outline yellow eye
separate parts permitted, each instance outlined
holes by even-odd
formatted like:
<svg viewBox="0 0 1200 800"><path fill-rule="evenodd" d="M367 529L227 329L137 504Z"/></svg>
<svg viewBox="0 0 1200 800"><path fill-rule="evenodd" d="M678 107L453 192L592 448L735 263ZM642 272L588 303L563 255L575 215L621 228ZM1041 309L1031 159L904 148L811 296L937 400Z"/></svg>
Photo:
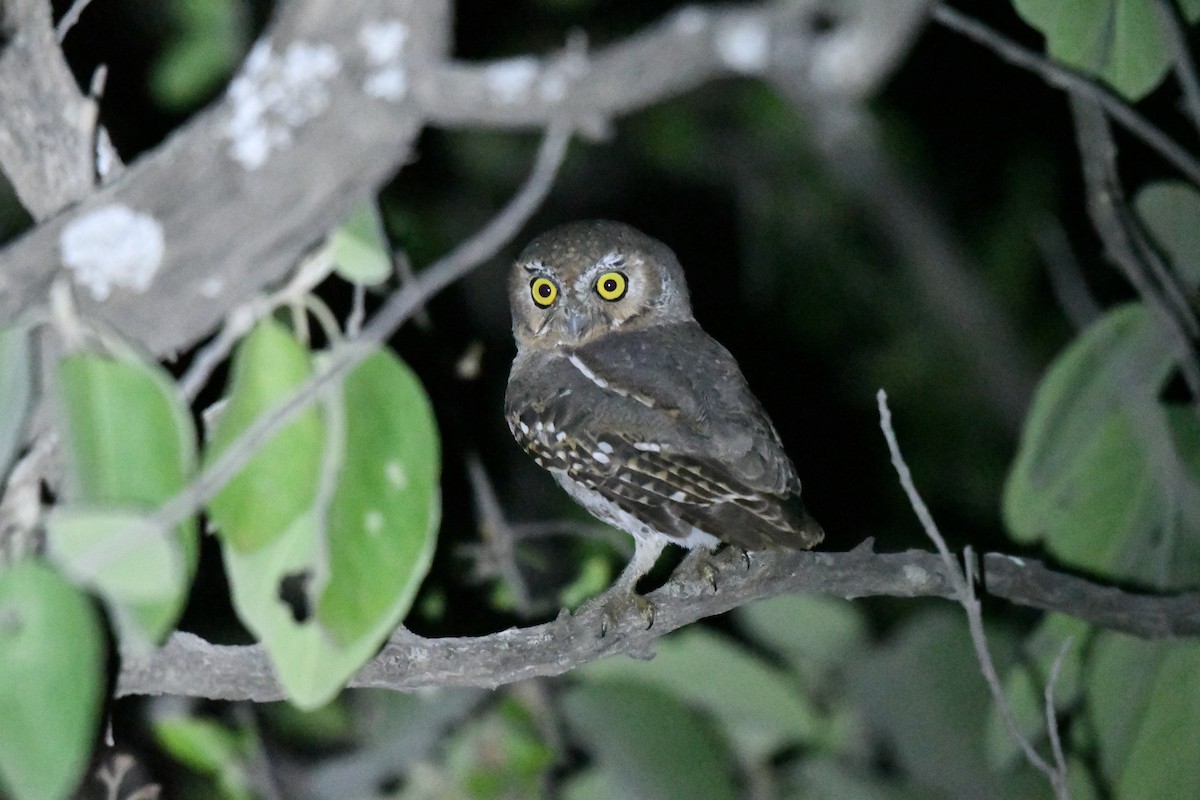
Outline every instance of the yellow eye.
<svg viewBox="0 0 1200 800"><path fill-rule="evenodd" d="M627 290L627 278L623 273L615 271L603 273L597 280L595 288L600 297L608 301L616 301L622 298Z"/></svg>
<svg viewBox="0 0 1200 800"><path fill-rule="evenodd" d="M537 305L544 308L549 306L556 300L558 293L558 288L552 281L544 277L537 277L531 283L531 294L534 301Z"/></svg>

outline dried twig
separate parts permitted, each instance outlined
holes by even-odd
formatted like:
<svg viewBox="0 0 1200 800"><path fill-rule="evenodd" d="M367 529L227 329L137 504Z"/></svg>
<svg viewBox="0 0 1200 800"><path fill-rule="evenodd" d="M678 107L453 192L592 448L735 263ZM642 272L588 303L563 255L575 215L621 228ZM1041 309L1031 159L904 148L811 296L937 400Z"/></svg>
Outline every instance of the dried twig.
<svg viewBox="0 0 1200 800"><path fill-rule="evenodd" d="M928 538L933 542L943 562L957 600L966 613L971 638L983 676L990 690L999 713L1010 735L1019 745L1027 761L1047 777L1058 799L1063 800L1069 797L1065 764L1059 761L1053 767L1038 753L1018 725L991 657L984 629L980 604L974 590L972 575L973 557L968 553L965 572L949 550L932 516L916 488L910 471L901 453L893 427L885 391L881 389L877 395L880 423L901 485ZM1047 726L1054 726L1053 717L1047 720ZM1062 756L1060 747L1055 756Z"/></svg>
<svg viewBox="0 0 1200 800"><path fill-rule="evenodd" d="M334 352L326 368L302 384L291 397L272 412L261 417L250 426L188 486L161 506L154 515L155 522L172 528L193 514L219 491L268 441L327 387L340 380L432 296L492 256L516 234L548 194L570 139L570 130L555 126L548 131L540 148L535 166L527 181L505 207L480 231L422 272L417 281L392 295L366 326L358 338L343 345Z"/></svg>

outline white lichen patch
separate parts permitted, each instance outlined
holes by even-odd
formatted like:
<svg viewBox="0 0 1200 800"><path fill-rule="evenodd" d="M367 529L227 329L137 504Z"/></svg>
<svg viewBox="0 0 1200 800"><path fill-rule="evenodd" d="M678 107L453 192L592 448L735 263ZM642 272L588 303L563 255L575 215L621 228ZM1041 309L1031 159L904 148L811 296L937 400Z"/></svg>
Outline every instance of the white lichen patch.
<svg viewBox="0 0 1200 800"><path fill-rule="evenodd" d="M276 53L268 41L260 41L252 49L239 75L233 79L228 90L233 113L226 127L226 135L231 141L230 156L248 170L254 170L264 165L272 153L290 146L294 137L294 131L329 108L331 96L328 84L341 70L341 61L333 47L326 44L298 41L291 43L283 53Z"/></svg>
<svg viewBox="0 0 1200 800"><path fill-rule="evenodd" d="M218 276L210 276L202 281L197 288L198 293L202 296L208 299L215 299L224 291L225 285L224 279Z"/></svg>
<svg viewBox="0 0 1200 800"><path fill-rule="evenodd" d="M398 19L368 21L359 30L358 39L366 54L366 60L372 67L364 81L362 90L370 96L397 103L407 95L409 86L408 72L403 62L406 44L410 34L408 26Z"/></svg>
<svg viewBox="0 0 1200 800"><path fill-rule="evenodd" d="M140 293L147 289L162 264L165 248L162 225L150 215L137 212L121 204L109 204L85 213L68 223L60 234L59 245L63 262L71 272L76 283L87 288L98 302L107 299L114 288L124 288Z"/></svg>
<svg viewBox="0 0 1200 800"><path fill-rule="evenodd" d="M915 586L923 586L929 581L930 577L928 572L922 567L912 564L908 564L903 566L903 574L906 580L911 584Z"/></svg>
<svg viewBox="0 0 1200 800"><path fill-rule="evenodd" d="M770 54L770 31L763 20L755 18L747 18L730 22L721 26L716 34L715 43L718 56L728 67L738 72L749 74L761 73L768 66Z"/></svg>
<svg viewBox="0 0 1200 800"><path fill-rule="evenodd" d="M408 478L407 473L402 463L397 460L391 460L386 463L385 468L385 478L390 486L397 490L402 490L408 487Z"/></svg>
<svg viewBox="0 0 1200 800"><path fill-rule="evenodd" d="M486 69L484 77L486 86L490 96L497 104L504 105L518 104L527 101L539 74L539 65L537 59L530 57L520 57L497 62Z"/></svg>
<svg viewBox="0 0 1200 800"><path fill-rule="evenodd" d="M683 35L693 36L702 32L708 24L708 14L703 9L696 6L685 6L677 11L674 15L671 23L674 30Z"/></svg>

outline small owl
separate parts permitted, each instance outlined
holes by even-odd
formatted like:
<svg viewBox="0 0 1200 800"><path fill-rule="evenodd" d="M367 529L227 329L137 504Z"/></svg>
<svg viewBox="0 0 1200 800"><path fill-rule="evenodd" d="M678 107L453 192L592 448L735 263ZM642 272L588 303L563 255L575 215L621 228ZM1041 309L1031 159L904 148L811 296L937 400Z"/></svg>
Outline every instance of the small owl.
<svg viewBox="0 0 1200 800"><path fill-rule="evenodd" d="M730 353L701 329L692 313L683 270L670 248L624 224L602 220L565 224L532 240L512 268L509 289L517 351L506 390L505 417L516 440L576 501L596 517L634 536L636 553L615 584L632 592L639 578L652 568L667 543L712 549L723 541L751 551L776 546L808 550L823 539L823 531L800 502L801 484L775 430Z"/></svg>

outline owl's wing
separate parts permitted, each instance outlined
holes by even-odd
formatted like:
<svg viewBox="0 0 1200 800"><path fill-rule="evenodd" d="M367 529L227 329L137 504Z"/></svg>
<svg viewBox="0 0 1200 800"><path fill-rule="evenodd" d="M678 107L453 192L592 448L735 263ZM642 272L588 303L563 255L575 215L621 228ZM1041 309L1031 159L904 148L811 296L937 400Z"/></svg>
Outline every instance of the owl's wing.
<svg viewBox="0 0 1200 800"><path fill-rule="evenodd" d="M813 547L824 534L799 501L800 483L775 431L730 354L693 323L683 325L616 333L557 362L536 383L558 387L548 396L514 406L530 412L509 418L516 436L544 467L560 470L630 514L673 538L684 540L698 530L752 550L772 544L798 548Z"/></svg>

